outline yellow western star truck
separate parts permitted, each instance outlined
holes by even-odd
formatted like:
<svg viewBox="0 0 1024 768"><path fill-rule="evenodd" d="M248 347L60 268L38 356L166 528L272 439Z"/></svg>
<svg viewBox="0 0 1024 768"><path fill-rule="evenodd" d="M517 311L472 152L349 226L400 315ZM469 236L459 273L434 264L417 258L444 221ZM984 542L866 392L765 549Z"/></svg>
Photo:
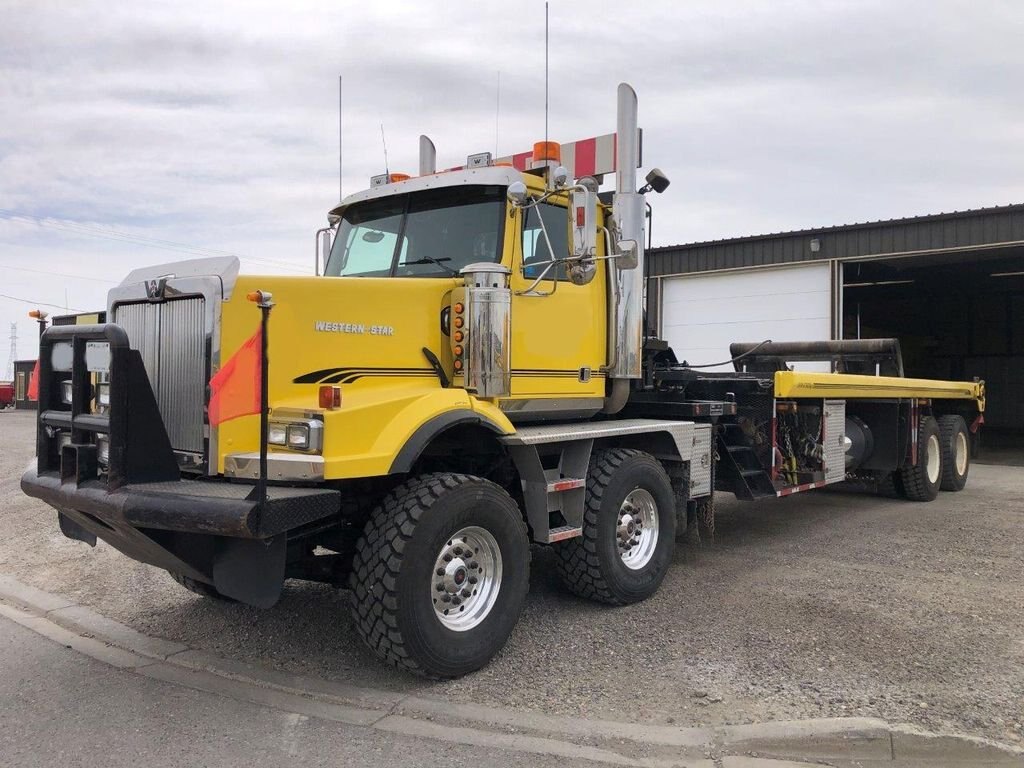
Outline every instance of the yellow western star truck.
<svg viewBox="0 0 1024 768"><path fill-rule="evenodd" d="M926 501L964 487L984 404L984 384L905 379L897 344L886 340L734 344L731 372L711 372L676 360L669 346L646 332L643 307L646 194L669 184L656 168L637 189L640 154L636 94L621 84L616 134L562 148L545 142L505 163L477 154L462 167L437 173L432 143L421 138L419 175L374 177L371 188L343 199L319 233L316 277L241 276L235 259L189 261L134 271L108 295L108 324L51 327L41 339L37 457L22 479L23 491L54 506L64 535L93 544L99 537L128 556L166 570L186 588L201 595L267 607L277 600L286 578L322 581L351 589L352 620L365 641L383 660L419 674L452 678L482 667L507 642L527 594L531 544L551 547L568 590L612 605L640 602L660 587L678 537L713 525L713 493L726 490L743 499L782 496L861 476L885 482L908 499ZM246 296L253 293L274 303L267 336L266 500L254 493L260 473L260 415L211 422L209 381L258 328L260 314ZM598 194L600 174L615 171L615 192ZM812 360L832 372L793 371L796 360Z"/></svg>

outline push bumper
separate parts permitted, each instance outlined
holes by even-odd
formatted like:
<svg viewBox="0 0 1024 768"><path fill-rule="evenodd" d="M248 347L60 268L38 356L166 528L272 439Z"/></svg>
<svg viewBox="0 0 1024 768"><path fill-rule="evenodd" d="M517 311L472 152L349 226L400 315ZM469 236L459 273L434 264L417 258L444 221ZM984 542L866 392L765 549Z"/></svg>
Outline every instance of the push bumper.
<svg viewBox="0 0 1024 768"><path fill-rule="evenodd" d="M20 483L23 491L57 509L61 530L66 536L93 544L98 537L131 558L213 585L221 594L264 608L276 603L284 577L288 532L338 514L340 507L340 492L328 489L270 487L266 504L262 506L253 498L253 485L194 480L183 480L133 484L110 490L104 481L67 482L55 474L40 474L34 465L25 472Z"/></svg>

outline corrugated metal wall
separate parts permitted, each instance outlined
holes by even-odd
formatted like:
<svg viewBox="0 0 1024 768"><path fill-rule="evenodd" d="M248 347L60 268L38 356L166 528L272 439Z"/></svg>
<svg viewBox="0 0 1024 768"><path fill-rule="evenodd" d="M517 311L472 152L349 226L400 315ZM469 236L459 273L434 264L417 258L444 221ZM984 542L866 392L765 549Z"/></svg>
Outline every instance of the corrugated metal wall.
<svg viewBox="0 0 1024 768"><path fill-rule="evenodd" d="M1024 241L1024 204L1003 207L785 233L675 246L656 247L648 251L651 277L825 259L845 259L876 255L989 245ZM817 240L818 250L812 251L812 243Z"/></svg>

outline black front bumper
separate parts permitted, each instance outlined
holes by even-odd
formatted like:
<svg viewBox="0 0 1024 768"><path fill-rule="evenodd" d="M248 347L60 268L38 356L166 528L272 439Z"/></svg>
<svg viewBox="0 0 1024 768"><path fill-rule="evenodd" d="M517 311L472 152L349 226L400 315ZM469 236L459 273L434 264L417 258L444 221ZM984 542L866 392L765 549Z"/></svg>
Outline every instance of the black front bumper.
<svg viewBox="0 0 1024 768"><path fill-rule="evenodd" d="M285 573L288 533L339 514L340 492L328 489L269 487L267 504L261 506L253 497L253 485L201 480L181 480L128 485L112 490L103 481L64 482L57 473L41 474L32 466L22 475L21 488L28 495L43 500L58 511L61 529L67 536L93 544L98 537L133 559L211 584L224 595L258 606L268 606L276 602Z"/></svg>

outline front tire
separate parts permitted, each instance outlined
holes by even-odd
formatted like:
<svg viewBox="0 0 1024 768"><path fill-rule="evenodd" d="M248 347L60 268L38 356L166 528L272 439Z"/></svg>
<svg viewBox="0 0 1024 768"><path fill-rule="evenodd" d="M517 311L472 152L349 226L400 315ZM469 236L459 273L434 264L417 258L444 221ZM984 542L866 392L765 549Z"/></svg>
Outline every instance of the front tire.
<svg viewBox="0 0 1024 768"><path fill-rule="evenodd" d="M522 611L529 584L529 548L526 527L517 505L501 487L484 479L462 474L440 473L415 477L394 489L373 512L356 549L350 581L352 614L356 629L366 644L383 660L414 673L433 678L457 678L482 667L504 646Z"/></svg>
<svg viewBox="0 0 1024 768"><path fill-rule="evenodd" d="M176 582L189 591L197 595L207 598L228 603L238 602L232 598L222 594L212 585L205 582L201 582L184 575L168 571L171 576Z"/></svg>
<svg viewBox="0 0 1024 768"><path fill-rule="evenodd" d="M913 501L932 501L938 496L943 472L943 454L939 427L934 417L928 416L920 420L917 438L917 464L905 466L899 471L903 487L903 493L906 498Z"/></svg>
<svg viewBox="0 0 1024 768"><path fill-rule="evenodd" d="M945 415L938 418L942 456L941 490L959 492L965 487L970 467L970 438L965 420L960 415Z"/></svg>
<svg viewBox="0 0 1024 768"><path fill-rule="evenodd" d="M674 547L676 520L671 482L660 462L648 454L632 449L606 449L595 452L591 460L587 481L587 493L582 536L557 544L559 575L567 588L580 596L611 604L621 605L639 602L652 595L659 588L670 564Z"/></svg>

